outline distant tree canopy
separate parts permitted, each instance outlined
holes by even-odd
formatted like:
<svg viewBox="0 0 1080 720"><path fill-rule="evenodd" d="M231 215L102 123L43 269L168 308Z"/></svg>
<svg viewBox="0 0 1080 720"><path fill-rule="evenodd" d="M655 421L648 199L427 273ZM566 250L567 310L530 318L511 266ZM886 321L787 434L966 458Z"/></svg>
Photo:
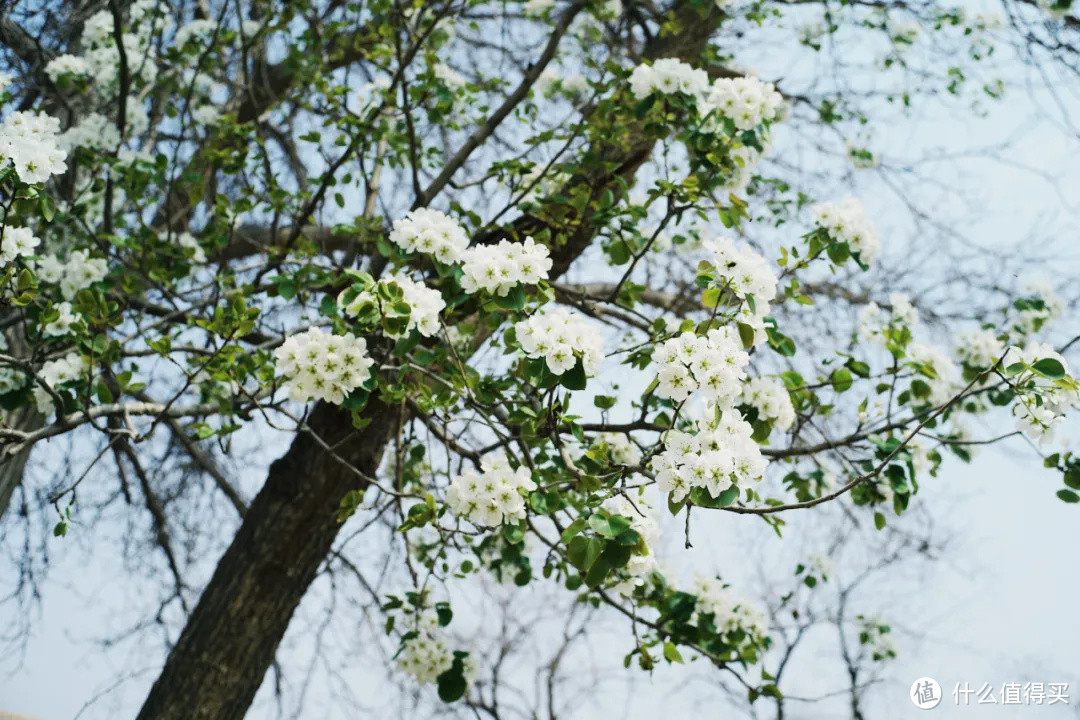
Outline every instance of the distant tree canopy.
<svg viewBox="0 0 1080 720"><path fill-rule="evenodd" d="M763 662L772 648L770 613L721 577L682 584L656 561L661 532L685 532L735 513L755 515L782 534L786 514L840 502L880 530L907 510L946 457L968 460L972 446L1023 434L1044 444L1080 396L1054 325L1067 309L1052 283L1027 277L1030 263L959 243L918 205L933 179L919 169L905 175L913 202L898 189L895 211L919 222L916 248L903 252L859 200L855 173L884 172L872 135L892 117L936 102L967 110L1002 98L1017 67L1076 83L1080 24L1069 2L1002 1L993 13L921 0L399 2L34 2L1 8L0 291L0 503L6 535L46 524L56 544L95 530L94 517L129 517L168 581L158 618L180 631L138 717L145 720L243 718L265 677L295 610L324 565L350 562L340 536L387 524L403 551L388 554L401 584L368 600L398 649L393 663L448 702L474 701L473 688L488 671L449 632L455 609L445 586L490 574L517 585L551 584L589 604L629 617L626 661L647 668L696 656L739 678L751 698L783 696ZM1070 453L1031 453L1031 462L1062 470L1061 500L1080 502L1080 466ZM764 47L792 56L790 77L760 77L738 63ZM886 625L866 620L860 638L878 661L892 655ZM244 451L244 468L266 465L262 487L244 491L231 458ZM828 559L814 556L797 570L807 587L829 580ZM1017 430L987 438L969 429L974 417L1002 418ZM37 461L67 465L46 487L29 480ZM188 571L209 550L221 554L210 579ZM236 532L224 549L206 539L220 528Z"/></svg>

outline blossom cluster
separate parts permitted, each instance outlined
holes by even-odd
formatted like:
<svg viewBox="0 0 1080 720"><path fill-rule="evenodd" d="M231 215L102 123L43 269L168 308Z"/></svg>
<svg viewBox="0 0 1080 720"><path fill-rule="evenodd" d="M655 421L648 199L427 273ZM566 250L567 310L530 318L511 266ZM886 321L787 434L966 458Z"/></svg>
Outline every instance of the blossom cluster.
<svg viewBox="0 0 1080 720"><path fill-rule="evenodd" d="M941 405L949 401L954 394L962 387L960 371L949 354L937 346L918 340L912 340L905 349L907 360L931 371L921 378L930 388L928 400L935 405Z"/></svg>
<svg viewBox="0 0 1080 720"><path fill-rule="evenodd" d="M741 299L751 296L766 303L775 298L777 279L767 261L759 254L748 247L740 248L729 238L721 237L703 242L704 248L712 253L712 262L716 269L718 276L725 281L725 286L733 292Z"/></svg>
<svg viewBox="0 0 1080 720"><path fill-rule="evenodd" d="M882 661L896 657L897 647L889 625L881 618L870 619L859 616L859 631L860 643L867 646L870 650L872 659L876 661Z"/></svg>
<svg viewBox="0 0 1080 720"><path fill-rule="evenodd" d="M481 463L482 474L471 468L452 479L446 498L448 506L455 515L467 519L475 525L494 527L506 521L522 520L526 517L525 496L537 487L533 481L528 467L520 466L515 470L510 467L509 462L503 454L484 457Z"/></svg>
<svg viewBox="0 0 1080 720"><path fill-rule="evenodd" d="M54 391L63 385L81 379L89 369L89 364L85 358L77 353L71 352L63 357L46 362L38 372L36 376ZM52 394L36 382L32 389L35 402L39 411L46 415L51 414L55 408Z"/></svg>
<svg viewBox="0 0 1080 720"><path fill-rule="evenodd" d="M728 154L732 161L733 169L731 174L724 183L723 187L734 193L742 193L750 182L754 169L771 148L771 144L767 144L762 151L750 146L740 146L731 148Z"/></svg>
<svg viewBox="0 0 1080 720"><path fill-rule="evenodd" d="M772 121L778 117L783 106L783 98L772 83L766 83L754 77L740 77L738 78L721 78L714 81L704 99L704 104L701 114L706 115L715 111L732 121L739 130L748 131L766 121Z"/></svg>
<svg viewBox="0 0 1080 720"><path fill-rule="evenodd" d="M0 266L11 262L18 257L26 257L32 255L36 247L40 244L40 240L34 235L31 229L23 227L4 227L0 236Z"/></svg>
<svg viewBox="0 0 1080 720"><path fill-rule="evenodd" d="M749 362L749 357L732 327L727 326L710 330L705 337L685 332L656 346L652 354L652 361L659 366L656 391L657 396L681 402L699 388L706 397L724 407L729 407L742 392L742 380L747 376L744 369Z"/></svg>
<svg viewBox="0 0 1080 720"><path fill-rule="evenodd" d="M118 82L120 69L120 53L115 38L113 13L107 9L91 15L84 23L81 43L83 50L81 55L64 54L56 57L46 65L45 71L55 83L63 77L86 79L94 86L106 90ZM157 3L152 0L143 0L131 4L128 23L136 32L125 31L120 36L130 74L144 83L151 82L159 74L158 66L150 56L150 50L155 28L160 27L151 17Z"/></svg>
<svg viewBox="0 0 1080 720"><path fill-rule="evenodd" d="M703 488L714 498L724 491L745 482L760 479L768 464L758 445L753 439L753 429L737 410L730 409L723 412L719 421L697 421L694 433L675 430L667 432L664 438L664 450L654 457L651 463L659 490L670 493L672 501L679 502L688 495L693 488Z"/></svg>
<svg viewBox="0 0 1080 720"><path fill-rule="evenodd" d="M770 302L776 295L777 278L766 260L749 247L740 248L730 239L723 237L702 242L703 248L710 252L718 281L743 302L738 309L736 320L754 329L754 344L761 342L766 338L764 319L769 314Z"/></svg>
<svg viewBox="0 0 1080 720"><path fill-rule="evenodd" d="M611 461L616 464L632 467L641 463L642 453L640 449L625 433L603 433L600 438L607 446Z"/></svg>
<svg viewBox="0 0 1080 720"><path fill-rule="evenodd" d="M318 399L340 405L350 393L370 378L373 361L368 355L366 340L350 335L332 335L319 328L312 328L304 332L290 337L274 352L279 368L290 381L290 398L300 401Z"/></svg>
<svg viewBox="0 0 1080 720"><path fill-rule="evenodd" d="M207 258L204 250L197 239L191 233L183 232L176 237L176 242L185 252L185 254L190 253L191 260L195 263L200 264L205 263Z"/></svg>
<svg viewBox="0 0 1080 720"><path fill-rule="evenodd" d="M405 217L394 221L389 238L391 242L406 250L420 252L431 255L444 264L452 264L460 262L464 252L469 244L469 239L463 227L453 219L440 211L428 208L419 208L408 213Z"/></svg>
<svg viewBox="0 0 1080 720"><path fill-rule="evenodd" d="M117 148L121 141L120 131L112 120L97 112L91 112L82 117L77 124L71 127L58 137L60 145L66 149L81 147L104 150L111 150Z"/></svg>
<svg viewBox="0 0 1080 720"><path fill-rule="evenodd" d="M743 386L741 402L756 409L760 419L771 422L773 427L783 430L788 430L795 421L795 411L791 401L790 394L782 381L772 377L755 377L748 380Z"/></svg>
<svg viewBox="0 0 1080 720"><path fill-rule="evenodd" d="M481 288L494 295L505 296L514 287L520 284L530 285L546 279L552 264L547 247L535 242L532 237L527 237L524 242L511 242L504 239L496 245L481 245L466 249L462 254L463 264L462 288L468 293L475 293Z"/></svg>
<svg viewBox="0 0 1080 720"><path fill-rule="evenodd" d="M66 172L66 152L60 148L58 139L59 129L59 120L46 114L23 111L16 111L9 114L0 124L0 162L11 161L21 181L28 183L40 183L46 181L51 175Z"/></svg>
<svg viewBox="0 0 1080 720"><path fill-rule="evenodd" d="M765 122L778 119L784 99L772 83L763 82L755 77L721 78L710 83L707 73L674 58L664 58L655 61L652 65L640 64L630 73L629 84L632 94L639 99L644 99L655 93L666 95L682 94L693 98L700 117L719 116L729 119L739 130L750 131Z"/></svg>
<svg viewBox="0 0 1080 720"><path fill-rule="evenodd" d="M963 363L975 368L987 368L993 365L1002 355L1004 348L1003 342L991 331L983 329L967 329L959 333L955 350L957 358Z"/></svg>
<svg viewBox="0 0 1080 720"><path fill-rule="evenodd" d="M1074 387L1060 384L1033 373L1024 375L1024 382L1020 385L1013 407L1013 412L1018 430L1044 444L1051 441L1057 425L1063 422L1065 412L1071 407L1080 407L1080 393ZM1017 363L1024 363L1031 366L1044 359L1057 360L1068 377L1069 369L1066 360L1047 343L1031 342L1023 347L1011 346L1006 350L1002 365L1007 368Z"/></svg>
<svg viewBox="0 0 1080 720"><path fill-rule="evenodd" d="M703 95L709 90L709 79L706 72L674 58L657 59L652 65L640 64L630 74L629 83L631 91L637 99L645 99L654 93L667 94L681 93L695 98Z"/></svg>
<svg viewBox="0 0 1080 720"><path fill-rule="evenodd" d="M810 574L819 579L827 579L835 574L836 568L832 559L826 555L819 553L812 553L807 556L803 565Z"/></svg>
<svg viewBox="0 0 1080 720"><path fill-rule="evenodd" d="M762 637L767 634L768 623L766 614L755 604L740 596L737 592L726 586L719 579L707 577L699 577L695 584L695 592L697 596L697 621L701 622L702 616L711 615L713 623L721 634L741 630L754 637Z"/></svg>
<svg viewBox="0 0 1080 720"><path fill-rule="evenodd" d="M401 290L403 300L409 307L409 322L400 333L388 332L391 337L406 335L415 329L423 336L429 337L437 333L440 328L439 316L445 307L445 303L440 292L403 274L397 274L381 282L395 283ZM377 293L373 290L368 290L358 293L349 301L350 289L341 293L339 300L345 314L351 316L357 316L364 305L370 303L378 305Z"/></svg>
<svg viewBox="0 0 1080 720"><path fill-rule="evenodd" d="M71 303L65 301L60 303L56 304L55 309L58 313L58 317L47 324L42 330L43 337L63 337L72 333L80 320L79 316L75 314Z"/></svg>
<svg viewBox="0 0 1080 720"><path fill-rule="evenodd" d="M420 615L416 620L415 628L410 628L409 638L404 641L397 659L397 667L411 676L420 684L429 684L435 682L438 676L450 669L453 664L454 656L445 634L439 626L436 619L428 615Z"/></svg>
<svg viewBox="0 0 1080 720"><path fill-rule="evenodd" d="M67 300L73 299L78 291L105 278L109 270L107 261L103 258L90 257L87 251L77 250L70 252L66 261L61 261L57 256L49 255L38 258L34 268L38 281L59 285L63 297Z"/></svg>
<svg viewBox="0 0 1080 720"><path fill-rule="evenodd" d="M825 203L814 206L812 210L817 226L825 231L835 240L847 244L851 252L858 255L858 259L865 265L872 263L881 250L881 241L874 227L867 217L864 208L854 197L849 196L837 203Z"/></svg>
<svg viewBox="0 0 1080 720"><path fill-rule="evenodd" d="M864 306L859 315L857 334L860 339L884 345L887 341L885 330L891 327L911 327L915 325L918 319L918 313L908 296L902 293L894 292L889 295L889 307L887 311L872 301Z"/></svg>
<svg viewBox="0 0 1080 720"><path fill-rule="evenodd" d="M1042 280L1036 280L1026 284L1022 290L1023 298L1018 304L1010 324L1010 332L1019 338L1026 338L1043 327L1051 321L1061 316L1065 308L1065 303L1048 281ZM1037 300L1037 305L1025 300Z"/></svg>
<svg viewBox="0 0 1080 720"><path fill-rule="evenodd" d="M588 376L595 375L599 368L603 355L601 338L580 315L572 313L564 308L559 308L551 312L541 312L515 325L517 339L527 357L537 359L542 357L551 373L561 375L574 367L579 358Z"/></svg>

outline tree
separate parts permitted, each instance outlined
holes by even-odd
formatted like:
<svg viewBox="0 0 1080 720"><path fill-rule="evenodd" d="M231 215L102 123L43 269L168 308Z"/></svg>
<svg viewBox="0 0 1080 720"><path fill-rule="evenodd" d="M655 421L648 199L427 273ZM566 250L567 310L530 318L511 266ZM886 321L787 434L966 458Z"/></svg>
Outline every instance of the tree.
<svg viewBox="0 0 1080 720"><path fill-rule="evenodd" d="M49 489L56 537L70 532L93 469L112 458L117 498L143 506L185 621L139 718L240 718L247 712L297 608L352 517L393 517L412 586L379 598L403 668L450 703L466 694L476 663L444 635L454 613L438 585L490 571L523 585L549 582L635 620L633 658L645 669L692 652L741 677L754 697L781 694L772 681L743 674L771 648L766 615L717 577L684 588L668 582L655 566L656 514L681 517L689 546L693 527L729 513L756 515L781 532L785 513L848 499L880 529L904 510L947 451L964 460L973 438L964 418L1011 412L1023 432L1045 440L1078 394L1063 353L1043 340L1064 305L1051 286L980 288L972 274L961 318L901 294L881 295L894 276L876 265L884 243L858 200L825 194L838 174L827 149L803 165L783 152L800 134L850 137L894 98L919 103L906 74L918 76L925 94L1000 96L998 83L968 88L998 37L1069 73L1075 20L1066 7L1008 3L1009 26L936 4L845 3L799 33L808 54L863 30L888 49L884 61L868 60L879 86L858 95L834 83L769 83L737 68L730 46L787 13L787 3L730 6L724 2L296 3L178 5L114 1L104 10L29 4L2 18L13 71L5 80L3 268L6 350L0 357L4 505L20 480L31 449L64 434L95 447L90 464ZM195 605L174 531L193 507L180 467L212 483L214 500L242 519ZM249 504L221 467L234 446L261 428L291 439ZM1063 473L1062 501L1076 502L1080 473L1071 454L1044 459ZM845 164L874 165L872 151L844 143ZM909 60L921 28L934 35L934 48ZM167 481L154 476L154 452L176 465ZM848 304L863 308L853 328Z"/></svg>

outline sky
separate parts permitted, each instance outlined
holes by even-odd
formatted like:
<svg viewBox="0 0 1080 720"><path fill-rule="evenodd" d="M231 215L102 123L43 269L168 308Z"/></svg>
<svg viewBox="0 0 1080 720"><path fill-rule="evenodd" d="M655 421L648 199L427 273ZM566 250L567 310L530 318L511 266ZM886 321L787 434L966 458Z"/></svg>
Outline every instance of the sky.
<svg viewBox="0 0 1080 720"><path fill-rule="evenodd" d="M901 648L882 688L872 695L870 718L934 717L1063 719L1080 717L1080 576L1075 553L1080 546L1080 509L1062 503L1053 493L1061 486L1058 474L1041 468L1029 445L1015 438L1003 444L982 449L968 466L953 460L922 486L916 500L952 539L945 559L874 590L888 593ZM1080 206L1080 145L1066 127L1045 120L1031 121L1032 108L1049 101L1043 94L1018 92L976 123L962 113L943 113L889 126L875 142L883 157L918 157L972 183L986 210L984 221L964 229L987 246L1009 246L1034 228L1052 227L1055 234L1042 242L1058 244L1067 258L1079 225L1073 212ZM155 676L161 658L140 652L138 643L104 651L96 641L125 623L110 613L130 590L120 581L126 572L117 557L83 552L89 537L56 542L52 566L24 656L14 672L0 659L0 709L52 720L78 718L86 703L103 698L81 717L99 717L118 696L121 715L132 715L139 699ZM725 518L699 530L689 565L737 567L749 543L769 557L784 558L791 552L752 518ZM977 689L987 682L999 693L1003 682L1070 682L1068 705L1011 708L1000 704L956 707L951 693L958 682ZM698 710L703 694L671 695L677 681L671 669L662 668L650 677L640 673L633 678L635 702L624 704L626 718L655 718L659 711L681 717ZM793 686L808 695L826 692L843 680L808 657L793 679ZM908 699L911 681L926 676L938 680L946 696L933 711L919 711ZM991 146L1006 135L1018 138L1000 161L984 161L947 150ZM864 197L889 227L889 193L868 176ZM808 720L840 716L837 703L793 708L792 717ZM1062 434L1066 440L1080 440L1080 427L1074 421ZM807 652L827 652L830 640L824 637ZM770 69L768 57L752 63L765 76ZM789 517L792 534L808 515ZM1059 278L1069 274L1068 265L1048 269ZM995 425L983 429L987 436L1002 429ZM898 217L895 231L905 232Z"/></svg>

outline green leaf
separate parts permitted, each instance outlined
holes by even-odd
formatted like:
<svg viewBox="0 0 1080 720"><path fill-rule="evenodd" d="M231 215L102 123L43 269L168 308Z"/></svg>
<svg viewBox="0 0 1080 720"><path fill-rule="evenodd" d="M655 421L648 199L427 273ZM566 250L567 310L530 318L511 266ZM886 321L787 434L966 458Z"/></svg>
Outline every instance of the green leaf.
<svg viewBox="0 0 1080 720"><path fill-rule="evenodd" d="M1080 502L1080 495L1079 495L1071 490L1065 489L1061 489L1056 494L1061 500L1067 503L1076 503Z"/></svg>
<svg viewBox="0 0 1080 720"><path fill-rule="evenodd" d="M675 644L669 641L665 641L663 648L663 655L669 662L685 663Z"/></svg>
<svg viewBox="0 0 1080 720"><path fill-rule="evenodd" d="M839 265L844 263L850 256L850 249L847 243L833 242L827 248L827 252L828 256L833 263Z"/></svg>
<svg viewBox="0 0 1080 720"><path fill-rule="evenodd" d="M434 608L436 612L439 626L444 627L450 624L453 616L452 610L448 602L442 601L434 603Z"/></svg>
<svg viewBox="0 0 1080 720"><path fill-rule="evenodd" d="M56 213L56 207L55 202L51 196L43 192L39 197L41 214L44 220L48 223L52 221Z"/></svg>
<svg viewBox="0 0 1080 720"><path fill-rule="evenodd" d="M565 545L586 527L587 519L578 517L565 529L560 537L560 541Z"/></svg>
<svg viewBox="0 0 1080 720"><path fill-rule="evenodd" d="M608 518L604 515L599 513L595 513L588 518L588 526L597 533L606 537L614 537L614 533Z"/></svg>
<svg viewBox="0 0 1080 720"><path fill-rule="evenodd" d="M875 512L874 516L874 520L875 526L878 530L882 530L886 525L886 519L884 515L880 512Z"/></svg>
<svg viewBox="0 0 1080 720"><path fill-rule="evenodd" d="M587 381L586 373L581 359L578 359L573 368L563 373L560 377L560 383L569 390L581 390L585 389Z"/></svg>
<svg viewBox="0 0 1080 720"><path fill-rule="evenodd" d="M744 349L748 350L753 346L755 337L755 332L754 328L747 324L743 323L737 323L738 333Z"/></svg>
<svg viewBox="0 0 1080 720"><path fill-rule="evenodd" d="M631 259L631 252L629 247L625 242L620 240L612 244L608 249L608 254L613 264L618 266L625 264Z"/></svg>
<svg viewBox="0 0 1080 720"><path fill-rule="evenodd" d="M834 390L839 393L845 392L852 387L853 380L851 371L846 368L839 368L834 370L831 376L830 381Z"/></svg>
<svg viewBox="0 0 1080 720"><path fill-rule="evenodd" d="M96 389L96 393L99 400L104 404L109 404L113 402L114 398L111 392L104 382L98 381Z"/></svg>
<svg viewBox="0 0 1080 720"><path fill-rule="evenodd" d="M463 697L467 689L467 683L464 676L464 667L462 658L456 657L451 668L438 676L437 681L438 694L441 700L447 703L451 703Z"/></svg>
<svg viewBox="0 0 1080 720"><path fill-rule="evenodd" d="M1067 486L1076 490L1080 490L1080 467L1072 467L1064 473L1064 482Z"/></svg>
<svg viewBox="0 0 1080 720"><path fill-rule="evenodd" d="M616 398L614 397L603 395L598 395L594 397L593 404L600 409L609 409L616 404Z"/></svg>
<svg viewBox="0 0 1080 720"><path fill-rule="evenodd" d="M1037 361L1031 366L1034 371L1044 377L1051 379L1059 379L1065 377L1065 370L1061 362L1053 358L1044 358Z"/></svg>
<svg viewBox="0 0 1080 720"><path fill-rule="evenodd" d="M526 294L523 286L519 284L509 290L506 296L495 296L494 300L497 306L503 309L512 310L519 310L523 309L526 301Z"/></svg>

